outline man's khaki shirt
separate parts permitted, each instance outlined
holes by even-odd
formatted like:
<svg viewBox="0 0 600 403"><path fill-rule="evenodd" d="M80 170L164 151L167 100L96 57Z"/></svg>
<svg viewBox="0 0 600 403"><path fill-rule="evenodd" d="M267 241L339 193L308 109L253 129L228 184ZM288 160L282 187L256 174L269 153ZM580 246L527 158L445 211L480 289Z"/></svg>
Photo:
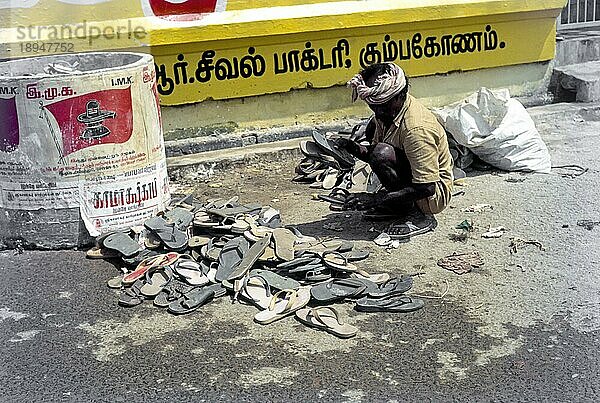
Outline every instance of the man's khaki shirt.
<svg viewBox="0 0 600 403"><path fill-rule="evenodd" d="M415 203L424 213L433 214L441 212L450 202L453 184L452 161L445 131L431 111L409 94L405 103L388 130L384 132L383 124L375 119L376 128L374 134L373 143L386 143L404 151L411 167L413 184L436 183L436 194L426 199L419 200Z"/></svg>

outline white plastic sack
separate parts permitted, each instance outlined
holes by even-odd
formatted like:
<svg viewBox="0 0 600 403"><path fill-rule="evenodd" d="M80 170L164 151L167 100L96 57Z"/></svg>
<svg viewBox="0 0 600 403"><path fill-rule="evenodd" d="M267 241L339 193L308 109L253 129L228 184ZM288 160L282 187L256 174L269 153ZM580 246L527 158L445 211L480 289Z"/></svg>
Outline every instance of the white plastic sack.
<svg viewBox="0 0 600 403"><path fill-rule="evenodd" d="M539 134L532 119L519 101L511 98L508 90L491 91L486 88L482 88L477 92L471 95L462 101L434 111L442 124L458 143L467 147L483 161L500 169L511 171L530 171L548 173L551 168L551 160L546 146Z"/></svg>

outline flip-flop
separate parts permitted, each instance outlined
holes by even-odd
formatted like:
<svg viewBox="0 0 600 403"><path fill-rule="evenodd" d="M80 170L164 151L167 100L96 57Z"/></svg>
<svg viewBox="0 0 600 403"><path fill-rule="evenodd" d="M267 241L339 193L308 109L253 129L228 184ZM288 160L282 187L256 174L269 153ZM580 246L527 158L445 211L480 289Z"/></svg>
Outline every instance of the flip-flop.
<svg viewBox="0 0 600 403"><path fill-rule="evenodd" d="M173 270L169 267L160 266L158 267L154 267L150 269L146 272L144 283L140 289L140 293L145 296L151 298L155 297L173 278Z"/></svg>
<svg viewBox="0 0 600 403"><path fill-rule="evenodd" d="M298 228L294 226L289 225L284 227L288 229L296 236L296 243L298 243L317 242L316 238L311 236L303 235Z"/></svg>
<svg viewBox="0 0 600 403"><path fill-rule="evenodd" d="M366 192L369 178L371 171L370 165L362 161L360 161L355 164L351 175L352 189L356 192Z"/></svg>
<svg viewBox="0 0 600 403"><path fill-rule="evenodd" d="M289 290L291 289L282 290L274 294L267 309L260 311L255 315L254 319L257 323L265 325L281 319L291 314L307 305L310 300L311 295L310 291L310 287L302 287L297 290Z"/></svg>
<svg viewBox="0 0 600 403"><path fill-rule="evenodd" d="M187 209L180 207L175 207L164 214L164 218L168 224L174 224L179 230L183 231L187 230L188 226L191 224L194 219L194 215Z"/></svg>
<svg viewBox="0 0 600 403"><path fill-rule="evenodd" d="M377 287L377 289L371 289L367 291L367 295L372 298L379 298L387 296L394 295L402 294L411 289L413 284L413 276L403 276L401 277L395 277L391 278Z"/></svg>
<svg viewBox="0 0 600 403"><path fill-rule="evenodd" d="M398 313L411 312L419 309L424 306L424 301L420 299L404 295L391 295L380 298L363 297L356 302L355 309L359 311L368 312L400 312Z"/></svg>
<svg viewBox="0 0 600 403"><path fill-rule="evenodd" d="M252 267L262 255L267 247L270 243L271 239L271 233L252 245L247 251L244 255L242 260L226 278L226 280L231 281L238 279L245 275Z"/></svg>
<svg viewBox="0 0 600 403"><path fill-rule="evenodd" d="M90 259L107 259L114 258L119 256L119 254L116 250L112 250L105 247L98 246L94 246L86 252L86 257Z"/></svg>
<svg viewBox="0 0 600 403"><path fill-rule="evenodd" d="M123 289L121 292L118 302L119 305L127 307L133 307L138 305L142 303L145 297L141 294L140 290L144 283L141 279L133 283L131 287Z"/></svg>
<svg viewBox="0 0 600 403"><path fill-rule="evenodd" d="M221 219L228 218L234 218L241 214L256 214L264 207L260 204L256 203L252 203L247 205L239 205L234 207L214 208L206 210L207 213L221 218Z"/></svg>
<svg viewBox="0 0 600 403"><path fill-rule="evenodd" d="M275 250L270 246L268 246L263 253L259 258L258 261L263 262L272 262L279 261L279 260L275 254Z"/></svg>
<svg viewBox="0 0 600 403"><path fill-rule="evenodd" d="M342 256L347 259L348 262L351 262L358 261L366 259L369 255L369 251L350 250L352 251L342 252L341 251Z"/></svg>
<svg viewBox="0 0 600 403"><path fill-rule="evenodd" d="M335 187L338 181L338 179L339 171L333 168L329 168L325 173L322 183L322 187L327 190L331 189Z"/></svg>
<svg viewBox="0 0 600 403"><path fill-rule="evenodd" d="M315 142L308 140L303 140L299 144L300 149L304 155L334 168L341 169L338 161L333 157L329 155L324 154L322 148L318 146ZM314 174L314 172L306 176L309 177ZM313 179L316 178L317 174Z"/></svg>
<svg viewBox="0 0 600 403"><path fill-rule="evenodd" d="M320 269L325 269L325 267L322 262L321 258L317 258L312 260L307 264L288 269L287 273L292 275L297 274L304 274L307 272Z"/></svg>
<svg viewBox="0 0 600 403"><path fill-rule="evenodd" d="M334 251L338 251L344 242L338 239L332 239L332 240L313 242L307 243L303 243L295 245L295 257L303 256L304 253L309 252L322 254L325 252Z"/></svg>
<svg viewBox="0 0 600 403"><path fill-rule="evenodd" d="M329 194L325 195L321 194L317 196L320 200L339 205L345 205L347 198L352 194L348 190L341 188L333 188Z"/></svg>
<svg viewBox="0 0 600 403"><path fill-rule="evenodd" d="M133 239L125 233L121 232L116 232L111 234L104 238L102 242L102 246L107 249L117 251L122 255L126 257L131 257L142 251L142 247Z"/></svg>
<svg viewBox="0 0 600 403"><path fill-rule="evenodd" d="M153 304L158 307L165 308L171 303L179 298L186 293L190 291L195 287L181 282L176 280L173 280L163 288L157 296L153 299Z"/></svg>
<svg viewBox="0 0 600 403"><path fill-rule="evenodd" d="M437 222L433 216L421 214L415 214L405 219L391 224L385 232L394 240L406 239L411 237L429 232L436 228Z"/></svg>
<svg viewBox="0 0 600 403"><path fill-rule="evenodd" d="M124 263L131 266L136 266L140 263L146 259L151 257L160 255L166 253L158 250L143 249L138 253L130 257L123 257L121 258Z"/></svg>
<svg viewBox="0 0 600 403"><path fill-rule="evenodd" d="M192 248L198 248L203 246L204 245L208 244L209 240L210 241L211 237L207 236L192 236L188 241L188 246Z"/></svg>
<svg viewBox="0 0 600 403"><path fill-rule="evenodd" d="M259 269L255 269L250 272L250 277L259 276L266 280L270 287L280 290L287 289L299 289L301 286L299 282L291 278L282 276L278 274L268 270Z"/></svg>
<svg viewBox="0 0 600 403"><path fill-rule="evenodd" d="M214 284L204 287L197 287L184 294L178 299L170 303L167 308L170 313L177 314L184 314L192 312L213 299L224 295L226 291L221 284Z"/></svg>
<svg viewBox="0 0 600 403"><path fill-rule="evenodd" d="M304 281L310 283L326 281L332 278L332 272L330 269L323 267L319 268L316 268L306 272L304 275Z"/></svg>
<svg viewBox="0 0 600 403"><path fill-rule="evenodd" d="M256 306L263 310L268 309L270 303L273 296L270 289L271 288L267 281L261 276L256 275L254 276L246 277L242 280L237 280L234 285L235 294L234 299L237 299L238 296L247 301L252 303Z"/></svg>
<svg viewBox="0 0 600 403"><path fill-rule="evenodd" d="M180 257L179 253L173 252L168 252L170 253L152 256L141 261L132 272L129 273L124 276L122 282L125 285L131 284L133 283L145 275L148 270L152 268L168 266L174 262Z"/></svg>
<svg viewBox="0 0 600 403"><path fill-rule="evenodd" d="M287 270L289 271L295 268L313 264L321 262L321 258L318 254L314 254L305 253L301 257L297 257L291 260L280 263L276 265L276 270Z"/></svg>
<svg viewBox="0 0 600 403"><path fill-rule="evenodd" d="M144 222L144 226L153 232L161 241L165 247L173 251L181 251L188 247L188 238L187 233L177 228L177 226L173 223L169 224L166 220L161 217L152 217Z"/></svg>
<svg viewBox="0 0 600 403"><path fill-rule="evenodd" d="M349 272L357 272L359 271L358 267L348 261L341 253L334 251L329 251L324 253L323 254L323 261L325 265L333 269L338 271Z"/></svg>
<svg viewBox="0 0 600 403"><path fill-rule="evenodd" d="M353 250L354 244L352 241L345 240L341 240L341 244L336 251L337 252L342 253L349 252Z"/></svg>
<svg viewBox="0 0 600 403"><path fill-rule="evenodd" d="M281 226L281 218L279 210L275 209L270 206L265 206L260 212L256 221L258 225L269 228L273 229L277 228Z"/></svg>
<svg viewBox="0 0 600 403"><path fill-rule="evenodd" d="M367 289L364 283L356 279L347 278L349 279L336 278L321 284L316 285L311 288L311 294L314 299L320 302L329 302L347 298L352 298L360 295Z"/></svg>
<svg viewBox="0 0 600 403"><path fill-rule="evenodd" d="M294 246L296 238L294 234L288 229L284 228L275 228L273 231L273 240L275 248L275 255L282 260L287 261L294 259Z"/></svg>
<svg viewBox="0 0 600 403"><path fill-rule="evenodd" d="M355 158L348 152L346 150L337 148L334 143L330 141L327 137L317 130L313 130L312 137L315 143L327 154L335 158L338 162L340 166L347 169L353 167L355 162Z"/></svg>
<svg viewBox="0 0 600 403"><path fill-rule="evenodd" d="M387 273L371 274L364 272L361 273L352 273L351 272L350 277L359 279L368 280L377 284L381 284L389 280L391 276Z"/></svg>
<svg viewBox="0 0 600 403"><path fill-rule="evenodd" d="M202 286L209 283L209 278L203 273L201 269L201 265L195 261L190 256L187 259L181 258L175 262L172 266L173 272L178 275L181 280L192 286Z"/></svg>
<svg viewBox="0 0 600 403"><path fill-rule="evenodd" d="M227 242L223 247L219 255L218 261L219 263L215 278L217 282L221 282L227 279L234 272L236 268L242 261L249 249L249 243L242 235Z"/></svg>
<svg viewBox="0 0 600 403"><path fill-rule="evenodd" d="M325 307L307 308L303 308L295 312L295 316L300 322L317 329L322 330L341 338L349 338L355 336L359 330L354 326L343 323L337 310L330 306L323 306Z"/></svg>
<svg viewBox="0 0 600 403"><path fill-rule="evenodd" d="M120 289L122 286L123 275L119 275L112 278L107 281L107 286L110 288L116 289Z"/></svg>

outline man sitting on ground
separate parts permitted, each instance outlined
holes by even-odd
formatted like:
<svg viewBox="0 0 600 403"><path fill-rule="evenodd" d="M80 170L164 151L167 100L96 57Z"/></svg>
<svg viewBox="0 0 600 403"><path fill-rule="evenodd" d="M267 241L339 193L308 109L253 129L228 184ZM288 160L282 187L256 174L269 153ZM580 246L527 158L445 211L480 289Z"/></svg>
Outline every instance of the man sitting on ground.
<svg viewBox="0 0 600 403"><path fill-rule="evenodd" d="M338 139L338 147L344 148L357 158L368 163L381 181L384 189L376 193L357 193L348 198L345 208L369 211L371 216L384 215L401 217L414 216L415 206L423 213L430 215L439 213L446 208L450 201L453 181L452 162L445 131L432 113L415 98L408 94L408 80L400 67L393 63L382 63L368 66L348 82L353 91L353 101L359 98L365 101L374 114L367 125L365 133L368 146L346 139Z"/></svg>

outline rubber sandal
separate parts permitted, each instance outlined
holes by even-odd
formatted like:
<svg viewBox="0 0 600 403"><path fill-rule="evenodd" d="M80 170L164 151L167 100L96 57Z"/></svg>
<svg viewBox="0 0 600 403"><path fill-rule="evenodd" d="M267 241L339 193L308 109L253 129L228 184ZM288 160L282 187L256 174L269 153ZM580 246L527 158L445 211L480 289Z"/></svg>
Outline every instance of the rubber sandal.
<svg viewBox="0 0 600 403"><path fill-rule="evenodd" d="M359 271L358 267L348 261L341 253L333 251L329 251L324 253L323 254L323 261L325 265L333 269L338 271L349 272L355 272Z"/></svg>
<svg viewBox="0 0 600 403"><path fill-rule="evenodd" d="M289 289L299 289L301 286L299 282L291 278L282 276L278 274L268 270L259 269L255 269L250 272L250 277L260 276L268 283L270 287L278 290Z"/></svg>
<svg viewBox="0 0 600 403"><path fill-rule="evenodd" d="M86 252L86 257L90 259L107 259L114 258L119 256L119 252L104 247L98 246L94 246Z"/></svg>
<svg viewBox="0 0 600 403"><path fill-rule="evenodd" d="M187 209L180 207L175 207L164 214L164 219L169 225L174 224L179 230L183 231L187 230L188 226L192 223L194 219L194 215Z"/></svg>
<svg viewBox="0 0 600 403"><path fill-rule="evenodd" d="M271 233L252 245L247 251L244 255L242 260L226 278L226 280L231 281L238 279L244 276L252 267L262 255L267 247L270 243L271 239Z"/></svg>
<svg viewBox="0 0 600 403"><path fill-rule="evenodd" d="M338 312L335 308L326 305L325 307L305 308L296 311L295 316L300 322L316 329L322 330L341 338L349 338L355 336L359 330L354 326L343 323Z"/></svg>
<svg viewBox="0 0 600 403"><path fill-rule="evenodd" d="M270 303L273 296L270 289L271 288L267 281L262 276L249 276L251 277L246 277L242 280L237 280L234 285L234 292L235 290L234 300L237 300L239 296L244 300L253 304L263 310L268 309Z"/></svg>
<svg viewBox="0 0 600 403"><path fill-rule="evenodd" d="M330 280L332 277L332 271L324 267L315 269L306 272L304 276L304 281L311 283L320 282Z"/></svg>
<svg viewBox="0 0 600 403"><path fill-rule="evenodd" d="M295 257L303 256L305 252L324 254L322 253L333 251L338 251L339 249L344 243L343 241L336 239L324 241L319 241L315 243L303 243L295 245Z"/></svg>
<svg viewBox="0 0 600 403"><path fill-rule="evenodd" d="M188 242L188 238L187 233L177 228L177 226L173 223L169 223L164 219L160 217L152 217L144 222L144 226L155 234L161 241L166 248L173 251L181 251L187 248Z"/></svg>
<svg viewBox="0 0 600 403"><path fill-rule="evenodd" d="M303 154L315 160L323 163L329 166L337 169L341 169L339 162L333 157L329 155L324 154L319 146L315 142L308 140L304 140L299 143L299 147ZM317 177L314 173L306 176L308 178L312 175L314 175L313 179Z"/></svg>
<svg viewBox="0 0 600 403"><path fill-rule="evenodd" d="M181 282L176 280L173 280L162 289L158 295L154 298L153 303L156 307L165 308L171 303L182 297L186 293L190 291L195 287Z"/></svg>
<svg viewBox="0 0 600 403"><path fill-rule="evenodd" d="M192 236L188 241L188 245L190 248L194 248L201 247L205 245L210 241L211 237L205 236Z"/></svg>
<svg viewBox="0 0 600 403"><path fill-rule="evenodd" d="M300 243L317 242L317 240L315 237L303 235L298 228L294 226L289 225L284 227L288 229L296 236L296 243Z"/></svg>
<svg viewBox="0 0 600 403"><path fill-rule="evenodd" d="M347 190L339 187L337 188L333 188L331 192L327 195L323 195L321 194L317 196L320 200L328 202L334 204L341 205L343 206L346 202L347 198L352 194Z"/></svg>
<svg viewBox="0 0 600 403"><path fill-rule="evenodd" d="M127 307L133 307L138 305L142 303L144 299L143 295L141 294L140 290L144 283L141 279L133 283L131 287L123 289L121 292L118 302L119 305Z"/></svg>
<svg viewBox="0 0 600 403"><path fill-rule="evenodd" d="M314 299L320 302L330 302L347 298L352 298L360 295L367 289L364 283L356 279L344 279L336 278L338 279L333 279L324 283L313 286L311 290L311 294Z"/></svg>
<svg viewBox="0 0 600 403"><path fill-rule="evenodd" d="M347 151L342 149L338 149L327 137L317 130L313 130L312 137L314 141L323 151L325 153L335 158L339 165L347 169L353 167L355 162L355 158Z"/></svg>
<svg viewBox="0 0 600 403"><path fill-rule="evenodd" d="M363 260L369 257L370 253L369 251L361 251L355 250L357 251L351 250L353 251L349 251L341 253L347 261L351 262Z"/></svg>
<svg viewBox="0 0 600 403"><path fill-rule="evenodd" d="M140 289L140 293L147 297L152 298L159 294L162 289L173 279L173 272L171 268L162 266L157 267L150 268L146 273L144 283Z"/></svg>
<svg viewBox="0 0 600 403"><path fill-rule="evenodd" d="M396 312L400 313L411 312L419 309L424 306L424 301L420 299L404 295L392 295L380 298L363 297L356 302L355 309L364 312Z"/></svg>
<svg viewBox="0 0 600 403"><path fill-rule="evenodd" d="M107 285L109 288L116 289L120 289L122 286L123 275L119 275L112 278L107 281Z"/></svg>
<svg viewBox="0 0 600 403"><path fill-rule="evenodd" d="M294 259L294 246L296 238L294 234L288 229L284 228L275 228L273 231L273 238L275 253L276 256L282 260L287 261Z"/></svg>
<svg viewBox="0 0 600 403"><path fill-rule="evenodd" d="M337 184L338 180L339 171L333 168L329 168L325 173L322 181L322 185L323 189L329 190L334 188Z"/></svg>
<svg viewBox="0 0 600 403"><path fill-rule="evenodd" d="M399 278L395 277L391 278L380 285L376 289L372 289L367 291L367 295L372 298L379 298L391 295L395 295L404 293L412 288L413 282L413 276L403 276Z"/></svg>
<svg viewBox="0 0 600 403"><path fill-rule="evenodd" d="M310 300L311 295L310 291L310 287L302 287L297 290L286 289L278 292L272 296L269 306L255 315L254 319L257 323L265 325L272 323L294 313L296 311L307 305Z"/></svg>
<svg viewBox="0 0 600 403"><path fill-rule="evenodd" d="M131 266L136 266L140 263L146 259L151 257L160 255L165 253L159 250L155 250L143 249L137 254L131 257L123 257L121 258L124 263Z"/></svg>
<svg viewBox="0 0 600 403"><path fill-rule="evenodd" d="M170 265L178 259L180 255L175 252L168 252L170 253L152 256L141 261L133 271L129 273L124 276L122 281L124 285L132 284L133 283L144 276L149 269L157 267L162 267Z"/></svg>
<svg viewBox="0 0 600 403"><path fill-rule="evenodd" d="M320 256L321 255L309 253L304 253L301 257L297 257L289 261L283 262L276 265L276 270L286 270L293 273L295 268L301 268L305 266L310 265L321 263L322 260ZM299 271L308 271L300 269Z"/></svg>
<svg viewBox="0 0 600 403"><path fill-rule="evenodd" d="M231 240L224 245L219 255L218 260L219 265L215 276L216 282L221 282L229 277L235 270L249 250L249 242L244 237L240 236Z"/></svg>
<svg viewBox="0 0 600 403"><path fill-rule="evenodd" d="M172 265L172 269L174 273L178 275L181 280L188 284L192 286L201 286L209 283L209 278L203 273L201 269L201 265L195 261L190 256L187 259L181 258Z"/></svg>
<svg viewBox="0 0 600 403"><path fill-rule="evenodd" d="M131 257L143 250L142 247L133 239L128 235L122 232L116 232L111 234L104 238L102 242L102 246L107 249L116 251L125 257Z"/></svg>
<svg viewBox="0 0 600 403"><path fill-rule="evenodd" d="M437 222L433 216L423 215L414 215L404 220L391 224L385 232L394 240L406 239L416 235L423 234L433 230L437 226Z"/></svg>
<svg viewBox="0 0 600 403"><path fill-rule="evenodd" d="M359 279L368 280L377 284L381 284L389 280L391 276L387 273L373 274L371 274L364 272L360 273L351 273L350 276L351 278L355 278Z"/></svg>
<svg viewBox="0 0 600 403"><path fill-rule="evenodd" d="M226 290L219 284L213 284L205 287L196 287L184 294L178 299L170 303L167 308L170 313L177 314L186 314L196 310L210 301L215 298L225 295Z"/></svg>

